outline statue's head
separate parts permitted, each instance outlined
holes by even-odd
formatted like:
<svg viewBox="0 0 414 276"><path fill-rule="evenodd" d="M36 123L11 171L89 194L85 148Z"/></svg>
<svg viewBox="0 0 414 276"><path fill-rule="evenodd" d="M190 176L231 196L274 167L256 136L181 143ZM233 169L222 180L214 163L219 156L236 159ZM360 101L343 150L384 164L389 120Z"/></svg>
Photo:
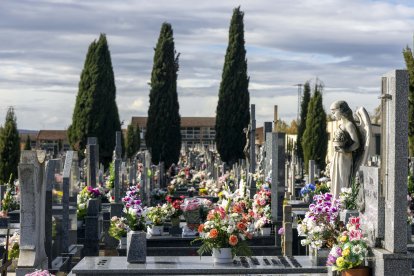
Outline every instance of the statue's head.
<svg viewBox="0 0 414 276"><path fill-rule="evenodd" d="M331 104L330 109L333 114L336 118L336 119L340 119L340 117L344 117L350 120L353 118L352 111L349 107L347 103L345 101L339 100L341 101L335 101L335 102Z"/></svg>

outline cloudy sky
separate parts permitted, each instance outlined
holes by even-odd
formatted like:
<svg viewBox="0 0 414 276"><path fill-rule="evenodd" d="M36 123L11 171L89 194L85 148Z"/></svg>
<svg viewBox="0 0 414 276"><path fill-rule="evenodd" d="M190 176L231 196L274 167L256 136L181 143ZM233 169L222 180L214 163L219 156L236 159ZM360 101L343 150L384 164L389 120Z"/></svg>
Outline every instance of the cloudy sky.
<svg viewBox="0 0 414 276"><path fill-rule="evenodd" d="M106 33L111 53L117 88L117 102L121 119L128 123L132 116L147 115L149 82L154 50L162 22L169 22L173 26L176 50L180 53L180 69L177 83L181 116L214 116L223 63L228 40L228 30L233 8L239 5L244 12L245 36L250 82L249 88L251 103L256 104L258 126L273 119L273 105L278 105L280 118L289 121L297 117L297 84L310 80L314 83L316 78L324 82L324 104L326 109L334 100L345 99L353 109L364 105L370 112L379 104L380 76L390 70L405 68L401 52L406 45L412 45L414 25L414 1L324 0L261 0L249 1L213 0L205 1L183 0L153 0L149 1L127 0L119 1L87 0L0 0L0 120L2 124L8 106L15 106L19 129L65 129L70 125L81 71L89 44L102 33Z"/></svg>

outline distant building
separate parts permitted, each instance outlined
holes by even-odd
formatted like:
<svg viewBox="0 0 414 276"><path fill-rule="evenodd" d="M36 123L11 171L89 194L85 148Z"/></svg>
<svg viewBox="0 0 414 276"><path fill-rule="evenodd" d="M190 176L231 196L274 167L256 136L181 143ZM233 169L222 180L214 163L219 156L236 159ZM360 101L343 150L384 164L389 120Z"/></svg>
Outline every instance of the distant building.
<svg viewBox="0 0 414 276"><path fill-rule="evenodd" d="M215 145L215 117L181 117L181 131L182 143L183 145L192 146L199 144L200 145ZM131 123L136 127L138 126L141 131L141 149L145 149L145 135L146 131L147 117L132 117Z"/></svg>
<svg viewBox="0 0 414 276"><path fill-rule="evenodd" d="M40 130L36 138L36 142L37 146L36 148L50 152L58 153L62 151L66 151L70 149L70 147L66 130Z"/></svg>
<svg viewBox="0 0 414 276"><path fill-rule="evenodd" d="M38 133L38 131L28 130L18 130L19 134L20 142L20 149L23 150L25 146L26 141L28 136L30 137L31 147L33 149L37 148L36 147L36 140Z"/></svg>

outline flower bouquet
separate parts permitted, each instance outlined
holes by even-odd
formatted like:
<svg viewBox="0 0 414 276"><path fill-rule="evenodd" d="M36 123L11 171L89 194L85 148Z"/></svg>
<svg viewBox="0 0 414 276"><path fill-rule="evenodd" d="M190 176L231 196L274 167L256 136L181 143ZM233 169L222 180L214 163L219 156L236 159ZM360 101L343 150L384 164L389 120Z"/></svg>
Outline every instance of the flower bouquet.
<svg viewBox="0 0 414 276"><path fill-rule="evenodd" d="M47 270L37 270L29 274L26 274L26 276L55 276L55 275L51 273Z"/></svg>
<svg viewBox="0 0 414 276"><path fill-rule="evenodd" d="M126 208L128 208L134 205L141 205L141 201L139 196L139 192L140 192L139 188L135 186L131 186L127 192L126 191L126 196L122 198L122 202L123 202Z"/></svg>
<svg viewBox="0 0 414 276"><path fill-rule="evenodd" d="M254 196L253 199L252 208L256 220L255 225L255 229L258 230L265 228L269 228L270 229L272 216L271 218L271 193L269 189L262 185L262 189L257 192ZM267 230L266 230L264 234L268 236L271 232Z"/></svg>
<svg viewBox="0 0 414 276"><path fill-rule="evenodd" d="M329 254L327 264L328 265L333 267L332 271L343 271L349 269L358 267L362 265L364 260L368 253L368 247L366 239L363 236L362 232L360 228L360 217L351 217L348 224L346 226L346 231L342 232L339 236L337 240L338 243L333 246Z"/></svg>
<svg viewBox="0 0 414 276"><path fill-rule="evenodd" d="M93 199L98 199L103 198L101 197L105 195L105 190L101 187L93 188L90 186L85 186L78 195L77 198L77 216L78 220L84 219L87 213L87 210L88 200Z"/></svg>
<svg viewBox="0 0 414 276"><path fill-rule="evenodd" d="M311 203L313 196L315 193L316 186L314 184L310 183L301 188L300 193L300 194L307 203Z"/></svg>
<svg viewBox="0 0 414 276"><path fill-rule="evenodd" d="M215 262L231 262L233 255L245 256L251 254L250 249L244 241L252 238L252 233L248 231L248 222L242 213L229 212L230 208L217 207L209 212L206 222L198 227L198 231L201 236L192 242L201 241L202 243L201 247L197 251L200 256L206 253L213 253L213 257L215 257ZM222 260L219 256L222 251L228 251L232 254Z"/></svg>
<svg viewBox="0 0 414 276"><path fill-rule="evenodd" d="M301 242L302 245L309 245L312 249L331 248L336 242L336 238L339 234L341 230L339 220L340 201L333 198L331 193L327 193L322 195L315 195L313 199L315 203L309 205L309 211L305 213L305 217L298 225L298 235L306 237Z"/></svg>
<svg viewBox="0 0 414 276"><path fill-rule="evenodd" d="M200 223L200 210L202 202L199 198L185 198L183 202L180 206L187 224L183 229L183 236L195 236L197 233L196 229Z"/></svg>
<svg viewBox="0 0 414 276"><path fill-rule="evenodd" d="M110 227L108 232L110 236L118 240L121 240L122 237L126 237L128 228L126 218L114 216L111 219L110 223Z"/></svg>

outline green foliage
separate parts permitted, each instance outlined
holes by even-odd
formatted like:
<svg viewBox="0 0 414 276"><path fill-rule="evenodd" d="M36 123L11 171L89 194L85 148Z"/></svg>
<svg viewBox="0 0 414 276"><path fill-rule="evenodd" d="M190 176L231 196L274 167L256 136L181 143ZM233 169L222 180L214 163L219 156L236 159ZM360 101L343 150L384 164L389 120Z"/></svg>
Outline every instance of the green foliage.
<svg viewBox="0 0 414 276"><path fill-rule="evenodd" d="M110 163L109 170L109 174L110 172L108 179L107 188L112 190L114 188L115 176L115 164L114 162L116 161L114 161Z"/></svg>
<svg viewBox="0 0 414 276"><path fill-rule="evenodd" d="M412 174L411 173L410 171L407 179L408 183L408 194L410 195L414 194L414 178Z"/></svg>
<svg viewBox="0 0 414 276"><path fill-rule="evenodd" d="M303 95L301 105L300 119L298 127L297 138L297 155L301 160L305 160L304 159L302 144L303 135L305 131L306 127L306 123L308 110L308 106L310 101L311 96L310 93L311 91L309 82L304 83L304 88Z"/></svg>
<svg viewBox="0 0 414 276"><path fill-rule="evenodd" d="M127 158L131 158L139 151L140 147L141 140L140 139L140 131L139 127L135 128L132 124L130 124L127 129L126 144L126 152Z"/></svg>
<svg viewBox="0 0 414 276"><path fill-rule="evenodd" d="M408 124L409 148L409 152L410 156L414 156L414 60L412 51L408 46L404 49L403 50L403 54L409 76L409 86L408 103L409 107L408 116L409 123Z"/></svg>
<svg viewBox="0 0 414 276"><path fill-rule="evenodd" d="M18 210L19 209L19 205L15 197L14 191L15 191L14 181L12 181L13 177L14 176L10 175L9 180L7 184L7 188L2 201L1 202L1 211L7 213L14 210Z"/></svg>
<svg viewBox="0 0 414 276"><path fill-rule="evenodd" d="M29 135L28 134L25 142L24 150L31 150L31 140Z"/></svg>
<svg viewBox="0 0 414 276"><path fill-rule="evenodd" d="M246 138L243 129L247 127L250 119L249 106L249 93L248 89L249 79L247 75L247 65L244 35L244 25L243 20L244 14L239 7L234 9L230 25L229 34L229 40L224 63L219 91L219 98L216 113L216 139L217 149L220 154L222 161L232 164L239 159L244 159L244 155L243 150L246 143Z"/></svg>
<svg viewBox="0 0 414 276"><path fill-rule="evenodd" d="M126 219L121 217L121 219L115 216L111 218L110 227L108 231L109 235L114 238L118 240L121 240L122 237L126 237L127 235L127 228Z"/></svg>
<svg viewBox="0 0 414 276"><path fill-rule="evenodd" d="M106 168L112 159L112 155L115 145L115 132L121 130L118 110L115 99L116 97L116 90L114 76L109 49L105 35L101 34L98 41L92 42L89 47L84 66L80 79L78 93L72 119L72 123L68 130L68 134L71 147L82 155L86 147L87 137L97 137L99 145L99 158Z"/></svg>
<svg viewBox="0 0 414 276"><path fill-rule="evenodd" d="M13 107L9 107L7 112L4 126L0 130L0 183L7 183L11 175L10 181L12 182L16 179L18 175L17 170L20 157L20 143L19 132L18 134L16 119Z"/></svg>
<svg viewBox="0 0 414 276"><path fill-rule="evenodd" d="M19 243L17 242L12 244L11 248L9 248L8 256L8 260L10 260L17 259L19 256Z"/></svg>
<svg viewBox="0 0 414 276"><path fill-rule="evenodd" d="M309 160L315 160L315 163L321 168L326 168L325 159L327 151L328 137L326 129L327 125L326 118L326 114L323 107L322 100L322 86L317 84L316 83L314 93L309 103L307 116L306 123L306 128L302 138L302 144L303 152L304 156L305 168L308 169L307 163L308 165Z"/></svg>
<svg viewBox="0 0 414 276"><path fill-rule="evenodd" d="M151 153L153 163L156 164L163 161L166 168L170 167L172 163L177 163L179 158L181 146L181 135L180 128L181 122L177 92L177 74L179 67L178 62L179 54L176 54L174 43L173 32L171 25L167 23L163 23L155 50L150 86L151 86L149 97L150 101L148 112L148 118L145 138L147 146Z"/></svg>

